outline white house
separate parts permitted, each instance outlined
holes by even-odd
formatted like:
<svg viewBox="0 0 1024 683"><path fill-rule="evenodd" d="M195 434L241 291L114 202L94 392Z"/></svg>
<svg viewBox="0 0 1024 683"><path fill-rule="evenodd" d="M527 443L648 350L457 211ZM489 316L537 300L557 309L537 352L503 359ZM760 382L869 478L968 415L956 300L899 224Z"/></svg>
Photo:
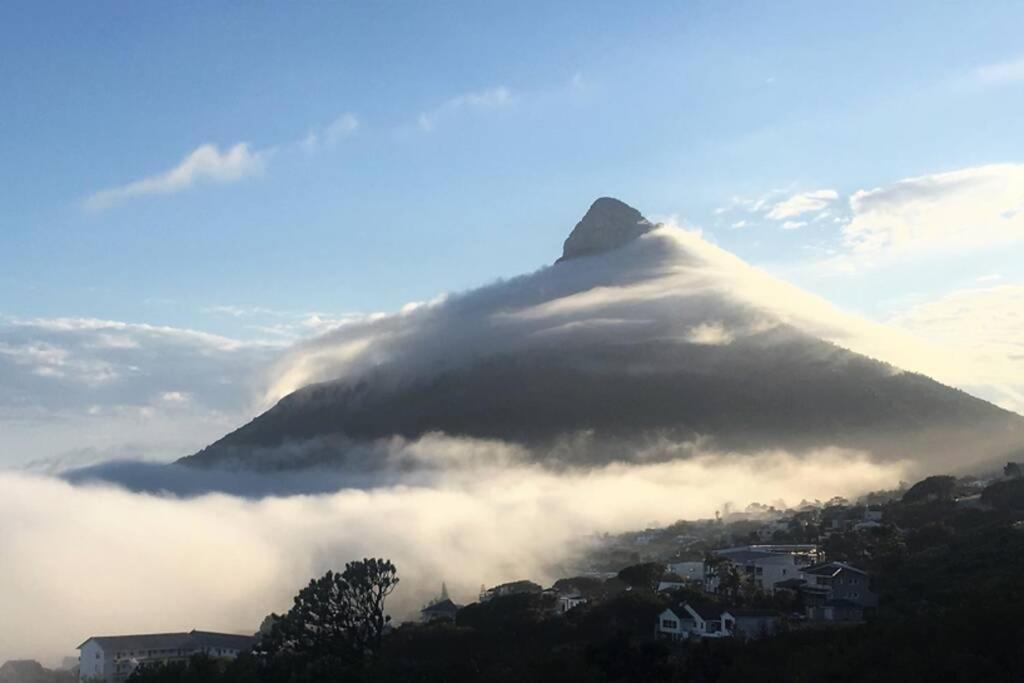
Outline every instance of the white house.
<svg viewBox="0 0 1024 683"><path fill-rule="evenodd" d="M586 603L587 599L578 593L569 593L567 594L560 594L558 595L556 604L558 613L563 614L573 609L578 606Z"/></svg>
<svg viewBox="0 0 1024 683"><path fill-rule="evenodd" d="M656 629L656 636L673 640L687 640L691 638L718 638L727 637L732 635L723 622L723 609L712 605L693 605L687 602L670 607L659 614Z"/></svg>
<svg viewBox="0 0 1024 683"><path fill-rule="evenodd" d="M715 555L727 560L736 566L744 577L757 587L769 591L773 591L775 584L801 576L801 556L791 552L777 552L756 546L725 549L715 551ZM709 573L706 580L706 587L709 592L718 592L718 577Z"/></svg>
<svg viewBox="0 0 1024 683"><path fill-rule="evenodd" d="M776 633L781 625L781 618L776 611L727 608L710 604L696 604L685 602L670 607L659 614L656 629L656 636L673 640L687 640L695 638L724 638L728 637L755 638Z"/></svg>
<svg viewBox="0 0 1024 683"><path fill-rule="evenodd" d="M145 664L158 664L186 660L195 654L204 654L217 658L234 658L252 648L256 642L256 636L228 634L193 630L189 632L136 635L90 637L79 646L79 680L111 683L125 681L136 667Z"/></svg>

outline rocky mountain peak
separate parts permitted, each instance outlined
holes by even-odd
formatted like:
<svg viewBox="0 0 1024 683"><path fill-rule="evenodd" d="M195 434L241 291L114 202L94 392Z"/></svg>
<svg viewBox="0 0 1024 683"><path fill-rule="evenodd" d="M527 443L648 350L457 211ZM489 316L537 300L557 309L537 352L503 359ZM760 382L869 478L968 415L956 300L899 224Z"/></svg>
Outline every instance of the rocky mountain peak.
<svg viewBox="0 0 1024 683"><path fill-rule="evenodd" d="M603 196L595 201L581 220L576 225L564 243L563 253L558 262L578 257L605 252L621 247L641 235L657 227L634 208L617 199Z"/></svg>

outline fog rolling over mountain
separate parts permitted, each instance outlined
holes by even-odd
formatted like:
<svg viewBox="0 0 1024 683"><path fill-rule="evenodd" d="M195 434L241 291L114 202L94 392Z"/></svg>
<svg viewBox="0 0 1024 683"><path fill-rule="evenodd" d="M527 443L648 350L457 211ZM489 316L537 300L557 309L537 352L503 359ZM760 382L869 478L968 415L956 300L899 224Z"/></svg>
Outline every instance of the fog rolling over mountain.
<svg viewBox="0 0 1024 683"><path fill-rule="evenodd" d="M798 452L831 446L862 450L879 461L906 461L917 470L965 470L994 463L1024 443L1024 418L914 372L908 372L849 348L909 367L928 358L911 340L839 312L820 299L769 276L688 231L653 223L619 200L603 198L596 201L570 235L557 262L534 273L433 302L406 307L401 313L355 321L302 346L283 363L268 398L281 400L258 418L181 462L195 467L274 470L338 463L357 470L405 466L364 445L392 437L412 439L432 432L509 442L523 446L529 457L555 467L680 457L701 450L755 452L778 448Z"/></svg>

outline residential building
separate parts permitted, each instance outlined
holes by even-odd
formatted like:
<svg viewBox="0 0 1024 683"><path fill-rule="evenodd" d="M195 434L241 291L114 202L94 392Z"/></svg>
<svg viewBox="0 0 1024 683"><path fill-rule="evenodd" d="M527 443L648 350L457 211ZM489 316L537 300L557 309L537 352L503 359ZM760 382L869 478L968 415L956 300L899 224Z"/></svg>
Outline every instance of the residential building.
<svg viewBox="0 0 1024 683"><path fill-rule="evenodd" d="M480 602L485 602L496 597L527 593L528 594L539 594L543 592L543 588L539 585L529 580L520 580L503 584L487 589L482 589L479 598Z"/></svg>
<svg viewBox="0 0 1024 683"><path fill-rule="evenodd" d="M256 644L256 636L230 634L193 630L188 632L153 634L90 637L79 646L79 680L112 683L118 683L127 679L135 668L141 665L153 665L186 660L195 654L205 654L212 657L232 659L249 650Z"/></svg>
<svg viewBox="0 0 1024 683"><path fill-rule="evenodd" d="M671 606L659 614L656 629L656 636L676 641L698 638L723 638L727 637L756 638L776 633L781 628L781 617L777 612L769 610L755 610L724 607L710 603L681 602Z"/></svg>
<svg viewBox="0 0 1024 683"><path fill-rule="evenodd" d="M860 605L864 608L872 609L878 606L878 595L871 590L869 576L865 571L847 564L839 562L830 562L803 568L803 573L808 583L818 587L828 589L828 600L846 600Z"/></svg>
<svg viewBox="0 0 1024 683"><path fill-rule="evenodd" d="M742 577L757 588L771 592L777 583L800 577L802 567L811 563L809 555L817 550L815 546L752 545L718 550L714 551L714 555L730 562L740 570ZM706 572L705 588L710 592L718 592L719 578L716 572L708 568Z"/></svg>
<svg viewBox="0 0 1024 683"><path fill-rule="evenodd" d="M578 593L569 593L567 594L558 594L556 601L556 608L558 613L563 614L573 609L578 606L586 603L587 599Z"/></svg>
<svg viewBox="0 0 1024 683"><path fill-rule="evenodd" d="M432 603L423 608L420 613L422 622L427 623L439 621L447 621L454 622L458 611L461 607L446 597L438 601Z"/></svg>

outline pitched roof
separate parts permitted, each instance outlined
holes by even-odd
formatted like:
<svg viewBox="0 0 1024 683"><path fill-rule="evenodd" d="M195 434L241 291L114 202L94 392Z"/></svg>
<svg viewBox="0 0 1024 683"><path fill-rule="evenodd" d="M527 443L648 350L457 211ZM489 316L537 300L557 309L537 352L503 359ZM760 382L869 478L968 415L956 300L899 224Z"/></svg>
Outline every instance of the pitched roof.
<svg viewBox="0 0 1024 683"><path fill-rule="evenodd" d="M449 613L458 611L461 608L449 599L445 599L426 607L421 610L422 613Z"/></svg>
<svg viewBox="0 0 1024 683"><path fill-rule="evenodd" d="M189 634L193 641L204 647L223 649L230 649L242 651L252 648L255 644L257 639L255 635L245 635L231 634L193 630Z"/></svg>
<svg viewBox="0 0 1024 683"><path fill-rule="evenodd" d="M808 574L827 576L834 576L842 570L848 570L859 574L866 575L865 571L848 564L840 562L830 562L817 565L813 565L802 569L801 571Z"/></svg>
<svg viewBox="0 0 1024 683"><path fill-rule="evenodd" d="M181 650L192 651L204 648L211 648L244 650L253 646L256 640L255 636L210 632L193 630L188 632L109 636L96 636L89 638L78 646L79 650L91 641L96 641L104 651L123 652L154 650Z"/></svg>
<svg viewBox="0 0 1024 683"><path fill-rule="evenodd" d="M709 602L699 602L701 603L688 602L687 605L705 621L719 619L724 609L719 605Z"/></svg>
<svg viewBox="0 0 1024 683"><path fill-rule="evenodd" d="M759 550L740 549L736 550L729 550L715 551L715 555L737 562L743 562L762 559L775 558L781 557L779 553L773 553Z"/></svg>

